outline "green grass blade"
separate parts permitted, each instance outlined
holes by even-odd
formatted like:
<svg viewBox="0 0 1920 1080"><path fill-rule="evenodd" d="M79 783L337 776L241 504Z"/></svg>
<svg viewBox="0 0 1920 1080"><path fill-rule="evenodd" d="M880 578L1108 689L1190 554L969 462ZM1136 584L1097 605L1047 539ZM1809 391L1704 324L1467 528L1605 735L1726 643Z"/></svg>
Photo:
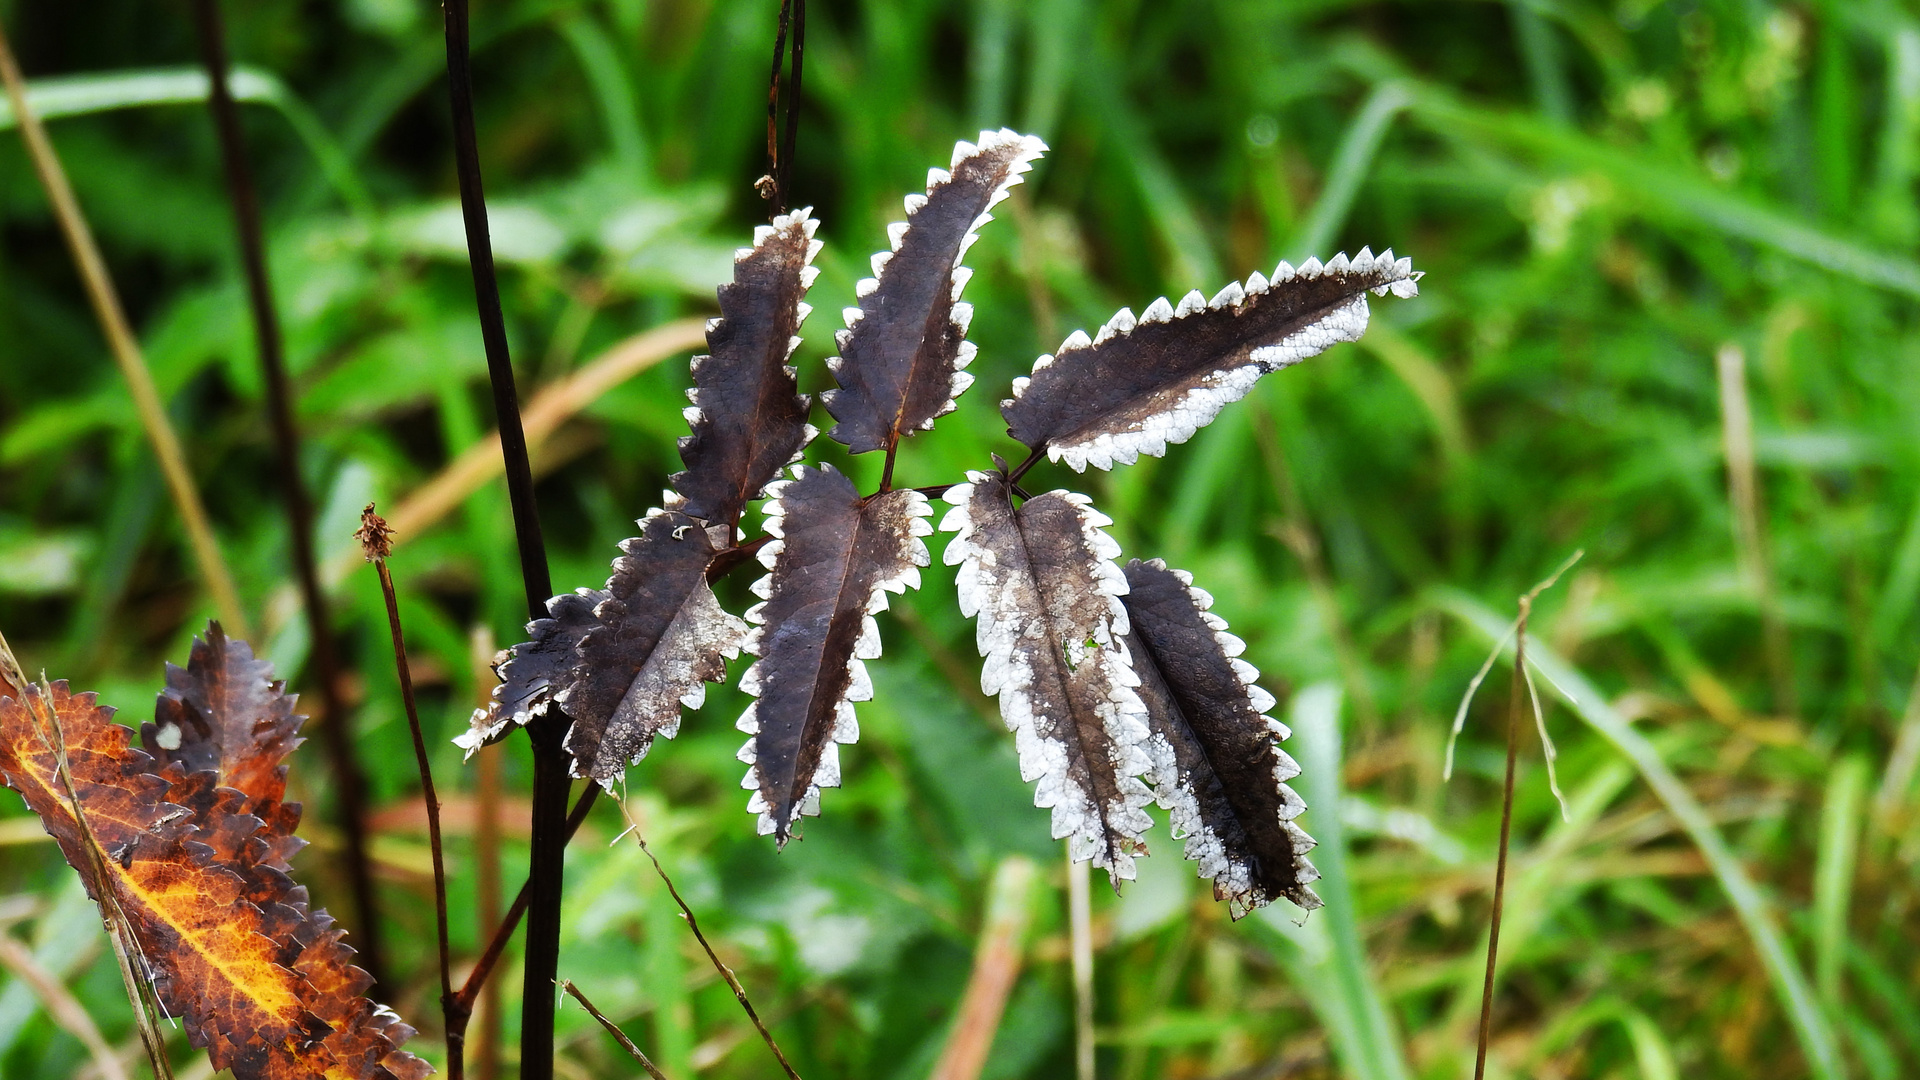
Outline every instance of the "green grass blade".
<svg viewBox="0 0 1920 1080"><path fill-rule="evenodd" d="M1819 849L1816 856L1814 910L1815 916L1815 983L1831 1018L1841 1016L1841 977L1847 938L1847 918L1850 911L1868 771L1866 760L1849 756L1829 773L1822 812Z"/></svg>
<svg viewBox="0 0 1920 1080"><path fill-rule="evenodd" d="M1920 264L1906 256L1873 250L1859 243L1806 224L1786 212L1712 185L1709 181L1671 162L1657 161L1546 122L1528 114L1493 110L1467 103L1442 87L1399 79L1377 56L1349 54L1343 59L1348 66L1367 76L1394 79L1381 87L1396 86L1409 96L1410 114L1446 139L1476 138L1540 154L1567 166L1591 170L1604 176L1655 216L1703 227L1790 255L1863 283L1920 299Z"/></svg>
<svg viewBox="0 0 1920 1080"><path fill-rule="evenodd" d="M1526 0L1507 0L1520 50L1527 67L1530 89L1541 112L1557 124L1570 125L1576 120L1572 91L1568 82L1559 42L1546 18Z"/></svg>
<svg viewBox="0 0 1920 1080"><path fill-rule="evenodd" d="M1702 805L1667 764L1657 749L1620 714L1590 680L1541 641L1528 654L1539 669L1574 698L1573 711L1622 752L1633 764L1702 853L1751 939L1802 1049L1812 1075L1823 1080L1838 1080L1845 1075L1834 1033L1781 932L1773 907L1751 878ZM1453 589L1438 589L1428 594L1434 606L1457 617L1490 642L1500 640L1509 622L1473 597Z"/></svg>
<svg viewBox="0 0 1920 1080"><path fill-rule="evenodd" d="M1302 259L1309 257L1326 258L1335 253L1328 249L1347 220L1359 190L1395 117L1412 102L1405 88L1395 81L1379 85L1366 100L1344 133L1319 195L1290 250Z"/></svg>
<svg viewBox="0 0 1920 1080"><path fill-rule="evenodd" d="M34 79L27 88L28 103L43 121L132 108L205 102L210 91L207 73L198 66L131 70L111 73ZM373 214L373 201L352 171L348 158L312 111L276 75L253 67L235 66L228 84L235 100L269 105L280 113L308 149L345 202L363 217ZM0 132L16 126L10 104L0 100Z"/></svg>
<svg viewBox="0 0 1920 1080"><path fill-rule="evenodd" d="M1320 842L1311 857L1323 876L1314 886L1326 905L1301 925L1294 924L1295 909L1276 905L1261 909L1257 918L1287 942L1278 952L1328 1032L1347 1075L1363 1080L1412 1080L1396 1031L1367 963L1357 921L1347 858L1345 831L1337 809L1341 801L1341 741L1339 720L1343 694L1335 683L1318 683L1300 690L1293 699L1287 720L1295 735L1286 748L1298 758L1303 773L1292 783L1309 805L1305 827Z"/></svg>

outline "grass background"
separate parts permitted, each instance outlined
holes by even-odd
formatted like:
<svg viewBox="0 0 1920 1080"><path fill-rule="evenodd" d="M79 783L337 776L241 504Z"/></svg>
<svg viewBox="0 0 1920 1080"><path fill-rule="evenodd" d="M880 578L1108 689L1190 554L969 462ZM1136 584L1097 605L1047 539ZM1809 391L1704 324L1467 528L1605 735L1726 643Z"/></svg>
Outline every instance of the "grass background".
<svg viewBox="0 0 1920 1080"><path fill-rule="evenodd" d="M901 458L901 483L937 484L1013 449L992 406L1009 380L1078 326L1308 255L1389 245L1429 272L1416 301L1377 300L1370 336L1273 378L1168 458L1085 478L1044 466L1028 484L1092 493L1129 555L1164 557L1210 589L1289 715L1331 905L1300 927L1278 911L1231 924L1163 833L1123 900L1095 889L1102 1077L1460 1077L1470 1068L1498 813L1505 665L1469 716L1452 782L1440 776L1448 721L1518 594L1578 547L1587 557L1542 603L1533 629L1563 696L1543 685L1570 811L1563 821L1530 741L1523 761L1493 1071L1508 1076L1896 1077L1920 1072L1916 647L1920 568L1916 170L1920 168L1920 21L1892 0L1775 5L1727 0L816 2L809 25L795 195L825 221L801 380L821 389L837 310L927 168L982 126L1037 132L1054 147L970 256L980 386ZM846 779L801 841L777 856L743 812L731 683L630 775L631 807L805 1076L925 1076L962 992L994 865L1022 853L1043 867L1025 965L985 1076L1066 1076L1073 1057L1062 860L978 684L970 634L937 559L923 590L896 604ZM361 504L402 499L492 426L455 197L437 8L414 0L228 6L232 54L262 76L247 112L323 553L344 553ZM773 2L491 0L476 11L477 109L510 332L525 396L648 326L713 312L713 288L757 219ZM197 62L184 7L0 3L29 77L64 80L72 114L50 124L181 431L263 649L298 683L306 650L211 122L171 75ZM0 622L27 666L96 690L136 722L212 606L18 140L0 137ZM773 1068L642 861L605 806L572 852L562 968L675 1076L764 1077ZM522 604L504 493L497 481L402 547L394 559L443 793L472 790L453 746L476 693L471 633L514 642ZM597 398L535 460L557 585L592 585L674 469L686 368L677 356ZM384 992L436 1054L429 887L415 780L372 571L359 568L335 586L398 983ZM111 1040L130 1046L125 997L76 880L12 796L0 797L0 923L67 983ZM86 1055L13 976L0 976L0 1074L51 1078L85 1071ZM1749 544L1729 500L1720 353L1732 347L1751 405L1761 509ZM318 902L342 912L322 755L312 746L293 763L315 846L296 867ZM576 1009L561 1014L564 1076L636 1073ZM475 950L471 833L454 830L455 944ZM520 741L503 750L509 791L527 789ZM509 828L508 882L525 847ZM878 461L845 463L869 487ZM1768 619L1788 644L1770 663Z"/></svg>

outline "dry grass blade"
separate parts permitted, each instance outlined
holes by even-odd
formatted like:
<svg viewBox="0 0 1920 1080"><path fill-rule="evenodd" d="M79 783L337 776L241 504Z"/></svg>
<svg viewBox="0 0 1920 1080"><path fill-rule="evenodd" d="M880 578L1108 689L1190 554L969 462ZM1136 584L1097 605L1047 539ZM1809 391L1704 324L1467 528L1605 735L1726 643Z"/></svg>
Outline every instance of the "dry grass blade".
<svg viewBox="0 0 1920 1080"><path fill-rule="evenodd" d="M1074 1003L1076 1079L1095 1080L1095 1048L1092 932L1091 928L1089 866L1075 860L1069 843L1066 872L1069 903L1070 949Z"/></svg>
<svg viewBox="0 0 1920 1080"><path fill-rule="evenodd" d="M184 524L197 563L223 623L244 638L246 622L237 590L219 549L196 484L186 464L184 454L91 231L46 132L28 104L24 82L3 29L0 29L0 74L32 162L67 243L96 316L127 385L139 417Z"/></svg>
<svg viewBox="0 0 1920 1080"><path fill-rule="evenodd" d="M523 431L529 451L538 450L562 425L611 390L663 360L701 348L705 341L703 320L684 319L659 326L621 341L570 375L537 391L522 412ZM497 430L467 448L436 475L404 496L387 519L396 536L418 537L458 507L469 496L500 475L504 464ZM333 585L348 577L360 556L349 550L325 567L325 580Z"/></svg>
<svg viewBox="0 0 1920 1080"><path fill-rule="evenodd" d="M1011 855L999 863L989 887L987 912L975 953L971 974L947 1043L931 1075L931 1080L976 1080L983 1069L1021 967L1023 938L1031 921L1037 869L1028 859Z"/></svg>
<svg viewBox="0 0 1920 1080"><path fill-rule="evenodd" d="M1775 708L1788 715L1798 715L1799 707L1793 683L1790 644L1773 581L1757 478L1756 451L1751 408L1746 385L1745 355L1737 345L1725 344L1716 356L1729 501L1733 512L1735 535L1741 575L1760 606L1765 656L1773 686Z"/></svg>
<svg viewBox="0 0 1920 1080"><path fill-rule="evenodd" d="M627 827L612 843L617 843L628 835L632 836L642 852L647 856L715 970L727 984L765 1044L776 1059L789 1080L801 1079L759 1016L734 972L717 955L699 926L696 918L660 862L650 849L625 803L620 802L621 811L627 822Z"/></svg>
<svg viewBox="0 0 1920 1080"><path fill-rule="evenodd" d="M619 1027L608 1018L569 980L558 980L558 987L576 999L580 1004L643 1068L653 1080L666 1080L665 1075L631 1040Z"/></svg>

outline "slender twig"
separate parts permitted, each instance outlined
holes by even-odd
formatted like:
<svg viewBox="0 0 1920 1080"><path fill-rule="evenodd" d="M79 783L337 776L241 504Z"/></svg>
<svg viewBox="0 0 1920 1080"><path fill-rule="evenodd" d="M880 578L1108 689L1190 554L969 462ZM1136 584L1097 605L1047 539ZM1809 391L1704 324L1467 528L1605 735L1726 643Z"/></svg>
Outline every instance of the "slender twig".
<svg viewBox="0 0 1920 1080"><path fill-rule="evenodd" d="M362 527L355 534L367 559L376 568L386 608L396 670L421 778L423 799L426 811L433 868L438 953L443 1012L450 1013L455 1004L451 981L449 933L446 880L439 803L417 708L394 584L386 561L391 552L391 531L370 502L362 512ZM464 1027L458 1033L451 1022L446 1025L449 1075L455 1080L463 1076Z"/></svg>
<svg viewBox="0 0 1920 1080"><path fill-rule="evenodd" d="M797 137L806 14L805 0L782 0L778 13L775 43L768 86L767 137L767 171L755 186L761 195L769 200L772 217L785 213L791 200L791 169ZM791 62L788 66L788 84L783 96L779 78L788 55L787 43L790 29L792 34ZM779 107L783 97L786 104L786 127L784 141L779 136Z"/></svg>
<svg viewBox="0 0 1920 1080"><path fill-rule="evenodd" d="M488 227L474 121L469 48L469 9L467 0L448 0L444 3L447 61L457 169L466 239L501 443L529 616L539 618L552 591L516 393ZM555 997L565 865L567 803L570 786L564 715L550 712L527 726L534 757L528 915L525 947L521 1058L522 1080L551 1080Z"/></svg>
<svg viewBox="0 0 1920 1080"><path fill-rule="evenodd" d="M1493 993L1496 974L1497 950L1502 919L1509 851L1519 729L1522 723L1526 630L1532 598L1531 594L1521 597L1515 644L1514 674L1511 685L1501 823L1486 968L1479 1022L1476 1056L1475 1080L1483 1080L1491 1030Z"/></svg>
<svg viewBox="0 0 1920 1080"><path fill-rule="evenodd" d="M1075 1011L1075 1050L1076 1080L1095 1080L1095 1055L1093 957L1091 926L1089 868L1086 863L1075 861L1068 846L1066 869L1069 899L1070 952Z"/></svg>
<svg viewBox="0 0 1920 1080"><path fill-rule="evenodd" d="M319 583L312 534L312 509L299 466L298 443L282 339L267 269L259 201L245 150L238 109L229 87L229 65L219 0L194 0L196 32L210 84L209 104L221 147L225 177L233 213L276 452L278 480L287 513L294 567L301 594L323 721L322 734L337 789L336 810L342 834L347 875L355 909L357 963L382 983L386 971L370 860L367 854L365 779L354 753L350 719L339 694L337 656L325 598Z"/></svg>
<svg viewBox="0 0 1920 1080"><path fill-rule="evenodd" d="M697 919L678 891L671 878L649 847L626 805L623 801L619 806L629 826L612 842L616 843L630 834L652 864L714 968L732 990L744 1011L766 1045L790 1080L801 1079L759 1016L734 972L720 959L699 927Z"/></svg>
<svg viewBox="0 0 1920 1080"><path fill-rule="evenodd" d="M559 988L576 999L580 1004L642 1067L653 1080L666 1080L665 1075L631 1040L617 1025L599 1011L587 997L569 980L558 980Z"/></svg>
<svg viewBox="0 0 1920 1080"><path fill-rule="evenodd" d="M522 885L508 911L493 933L485 949L454 998L459 1008L456 1019L463 1032L470 1017L473 1005L529 906L532 882L528 881ZM570 841L586 818L600 791L599 785L590 785L576 803L565 822L565 838Z"/></svg>
<svg viewBox="0 0 1920 1080"><path fill-rule="evenodd" d="M196 484L186 464L184 453L89 227L46 132L27 102L24 83L4 31L0 28L0 75L27 149L114 358L126 382L136 410L185 527L197 563L223 624L237 637L248 637L240 597L222 556Z"/></svg>
<svg viewBox="0 0 1920 1080"><path fill-rule="evenodd" d="M1008 482L1015 485L1028 471L1042 460L1045 454L1045 446L1033 449L1025 460L1008 474Z"/></svg>
<svg viewBox="0 0 1920 1080"><path fill-rule="evenodd" d="M792 0L792 46L788 84L786 92L786 130L779 163L779 197L785 205L792 200L792 169L795 156L799 118L806 17L806 0Z"/></svg>
<svg viewBox="0 0 1920 1080"><path fill-rule="evenodd" d="M1519 732L1524 720L1525 705L1523 696L1531 698L1550 769L1552 752L1527 668L1526 638L1533 602L1583 556L1584 550L1577 550L1547 577L1518 599L1518 613L1512 629L1515 645L1507 730L1507 747L1502 802L1502 812L1486 966L1477 1042L1475 1080L1483 1080L1491 1032L1492 1004L1497 968L1497 950L1504 909L1504 896L1509 854Z"/></svg>
<svg viewBox="0 0 1920 1080"><path fill-rule="evenodd" d="M501 924L500 895L501 886L500 751L483 747L476 762L477 819L475 833L477 892L476 907L478 931L485 935ZM503 1023L500 983L485 979L479 1005L482 1020L475 1057L477 1080L498 1080ZM471 640L474 681L481 708L491 703L490 685L495 682L491 666L495 651L492 630L483 623L474 627Z"/></svg>

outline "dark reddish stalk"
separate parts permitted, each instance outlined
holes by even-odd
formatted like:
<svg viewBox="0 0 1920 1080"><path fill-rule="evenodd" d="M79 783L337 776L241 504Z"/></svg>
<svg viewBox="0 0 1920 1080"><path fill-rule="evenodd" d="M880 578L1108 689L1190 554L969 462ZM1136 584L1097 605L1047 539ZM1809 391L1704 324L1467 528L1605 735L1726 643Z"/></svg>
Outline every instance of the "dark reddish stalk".
<svg viewBox="0 0 1920 1080"><path fill-rule="evenodd" d="M386 608L397 676L416 755L427 818L433 870L438 954L443 1014L450 1014L453 1007L445 866L439 803L432 776L429 757L419 719L394 584L386 561L391 549L391 532L370 503L363 512L361 531L356 534L361 541L367 559L375 565ZM464 1061L464 1032L447 1023L448 1074L454 1080L462 1080Z"/></svg>
<svg viewBox="0 0 1920 1080"><path fill-rule="evenodd" d="M1486 1061L1490 1040L1498 944L1504 908L1504 894L1508 864L1519 732L1525 703L1523 698L1526 630L1534 592L1520 597L1509 714L1501 823L1485 976L1477 1042L1475 1080L1484 1080Z"/></svg>
<svg viewBox="0 0 1920 1080"><path fill-rule="evenodd" d="M276 452L278 478L288 517L294 567L303 603L324 722L321 731L339 794L336 807L355 914L357 963L383 982L385 971L365 820L365 782L355 755L349 716L340 699L337 660L326 602L318 581L312 538L312 510L299 467L298 444L282 340L266 265L259 201L246 155L238 110L228 83L229 62L218 0L193 0L195 28L210 84L209 104L220 143L226 183L232 208Z"/></svg>
<svg viewBox="0 0 1920 1080"><path fill-rule="evenodd" d="M469 254L530 618L540 618L552 591L515 387L489 233L473 113L468 0L444 0L445 39L458 180ZM564 744L566 717L551 712L527 726L534 757L527 935L525 947L521 1058L522 1080L551 1080L555 1002L553 988L557 974L570 779Z"/></svg>
<svg viewBox="0 0 1920 1080"><path fill-rule="evenodd" d="M471 972L454 998L457 1008L454 1014L454 1020L463 1034L470 1018L473 1005L529 906L532 882L528 881L522 886ZM570 840L584 821L600 791L599 785L590 785L576 803L565 823L565 839Z"/></svg>
<svg viewBox="0 0 1920 1080"><path fill-rule="evenodd" d="M767 139L767 172L756 186L770 202L773 216L785 213L789 207L791 166L797 139L799 97L801 82L806 13L805 0L783 0L779 9L775 43L768 88ZM783 96L779 79L787 56L787 41L790 28L792 33L792 48L787 89ZM783 140L779 134L779 105L784 95L786 105L786 128Z"/></svg>

